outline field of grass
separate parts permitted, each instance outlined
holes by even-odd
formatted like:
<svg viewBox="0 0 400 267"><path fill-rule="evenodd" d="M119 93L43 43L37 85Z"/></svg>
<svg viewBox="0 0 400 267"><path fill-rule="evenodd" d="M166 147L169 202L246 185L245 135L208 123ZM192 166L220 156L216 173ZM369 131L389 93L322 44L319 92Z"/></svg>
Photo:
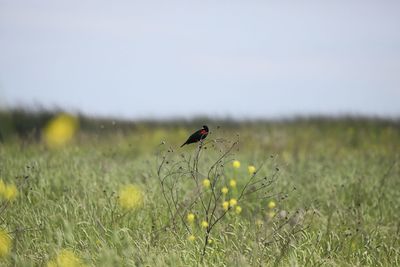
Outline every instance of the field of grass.
<svg viewBox="0 0 400 267"><path fill-rule="evenodd" d="M179 147L190 133L203 124L192 127L167 126L163 124L137 125L128 131L118 130L118 124L110 122L93 131L81 131L64 147L50 148L37 139L11 137L0 143L0 177L7 184L15 184L19 191L14 201L0 200L0 227L12 240L8 251L0 244L0 266L43 266L63 263L67 266L198 266L400 266L400 123L387 121L347 119L314 119L282 122L227 124L208 123L212 132L200 152L196 175L190 172L192 165L184 163L196 158L198 145ZM239 201L210 230L209 241L204 241L209 227L200 224L207 218L201 202L216 201L216 213L208 216L209 223L225 213L223 202L234 198ZM258 169L254 180L266 185L250 197L240 197L241 192L253 175L247 170L250 164ZM211 188L202 184L208 176L212 183L219 177L215 190L221 198L213 198ZM169 182L163 190L157 172L162 162L161 174L170 173ZM237 144L221 161L217 160L236 140ZM168 199L169 189L179 201L174 208L173 200ZM218 165L207 177L208 169L216 161ZM233 160L241 161L240 168L233 168ZM225 185L229 191L225 196L220 191ZM173 172L176 166L189 171ZM195 216L193 222L186 217L190 212ZM257 190L252 181L247 190ZM236 187L232 187L231 180L236 181Z"/></svg>

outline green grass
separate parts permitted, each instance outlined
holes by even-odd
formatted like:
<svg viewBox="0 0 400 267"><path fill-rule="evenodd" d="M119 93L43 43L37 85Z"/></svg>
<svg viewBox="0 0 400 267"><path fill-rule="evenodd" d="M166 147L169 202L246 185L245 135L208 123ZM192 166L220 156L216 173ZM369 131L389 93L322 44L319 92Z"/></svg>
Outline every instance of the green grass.
<svg viewBox="0 0 400 267"><path fill-rule="evenodd" d="M101 130L80 133L72 143L61 149L48 149L42 143L27 139L10 138L0 146L0 178L19 185L19 196L1 215L1 227L8 230L13 240L13 247L9 257L0 260L1 266L41 266L54 258L61 249L69 248L89 266L222 266L400 266L400 128L398 123L367 120L302 120L291 122L234 124L216 130L216 125L209 125L214 132L207 139L224 138L235 141L238 133L240 144L226 160L239 159L242 165L236 174L230 164L225 164L224 179L236 176L239 190L248 178L247 166L253 163L256 167L264 165L257 175L270 177L279 167L279 177L270 189L271 198L259 200L252 198L242 203L243 211L240 215L229 213L211 233L213 243L207 247L205 257L201 256L204 234L196 227L196 241L187 241L188 234L178 221L178 229L168 228L168 208L162 195L157 174L157 155L162 141L166 141L165 148L172 146L171 158L177 159L182 153L187 156L195 153L196 145L177 148L194 128L173 128L164 126L136 127L131 131L109 130L103 134ZM120 218L122 211L118 206L118 190L126 184L136 184L143 190L145 197L143 207ZM269 220L267 203L272 199L278 204L274 210L277 215L283 210L289 213L288 220L297 220L296 232L290 226L292 222L285 224L286 218L277 216ZM202 152L201 168L206 169L219 152L208 148ZM183 181L183 190L191 191L190 183ZM272 232L280 225L284 225L278 234ZM193 210L200 218L202 211Z"/></svg>

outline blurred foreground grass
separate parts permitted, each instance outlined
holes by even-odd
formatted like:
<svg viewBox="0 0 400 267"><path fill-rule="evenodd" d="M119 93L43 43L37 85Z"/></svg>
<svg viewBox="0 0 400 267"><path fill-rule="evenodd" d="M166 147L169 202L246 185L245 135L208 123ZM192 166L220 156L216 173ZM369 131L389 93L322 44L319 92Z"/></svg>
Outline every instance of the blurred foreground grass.
<svg viewBox="0 0 400 267"><path fill-rule="evenodd" d="M11 266L166 266L224 265L239 266L400 266L400 260L400 127L398 122L360 119L317 119L280 122L227 123L213 121L189 122L121 124L117 121L102 121L90 120L90 130L81 118L80 130L71 142L62 147L50 147L42 139L41 126L29 133L14 135L11 130L3 130L3 140L0 144L0 177L6 186L17 185L18 193L14 200L0 199L0 266ZM239 146L231 158L241 162L239 169L226 166L227 187L231 191L230 178L235 179L239 188L242 179L248 175L248 165L257 167L266 162L259 175L269 176L279 167L279 177L271 192L273 197L260 201L254 200L229 215L213 234L205 258L201 261L202 236L173 231L165 227L168 212L156 176L157 165L156 155L161 145L179 155L195 153L195 145L179 149L189 134L204 124L208 124L212 132L207 139L225 138L229 140L239 139ZM266 238L293 214L309 218L301 231L286 239L274 236L265 243ZM188 219L201 231L201 219L193 210L195 217L188 214ZM213 152L205 150L203 157L214 158ZM126 206L135 208L126 212Z"/></svg>

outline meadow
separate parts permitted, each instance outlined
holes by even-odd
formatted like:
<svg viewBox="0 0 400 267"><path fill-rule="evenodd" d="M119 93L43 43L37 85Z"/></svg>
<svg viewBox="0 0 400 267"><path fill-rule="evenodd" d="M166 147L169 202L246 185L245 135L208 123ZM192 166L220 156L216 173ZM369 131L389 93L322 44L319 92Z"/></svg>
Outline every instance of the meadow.
<svg viewBox="0 0 400 267"><path fill-rule="evenodd" d="M83 127L63 146L52 147L42 140L43 133L19 136L11 134L0 143L0 178L3 182L3 196L0 200L0 266L400 266L400 125L398 121L345 118L337 119L317 118L285 121L253 122L196 121L191 122L138 123L122 127L118 121L92 122L90 130ZM195 144L179 148L189 134L206 123L212 131L202 146ZM214 213L203 207L202 201L215 206Z"/></svg>

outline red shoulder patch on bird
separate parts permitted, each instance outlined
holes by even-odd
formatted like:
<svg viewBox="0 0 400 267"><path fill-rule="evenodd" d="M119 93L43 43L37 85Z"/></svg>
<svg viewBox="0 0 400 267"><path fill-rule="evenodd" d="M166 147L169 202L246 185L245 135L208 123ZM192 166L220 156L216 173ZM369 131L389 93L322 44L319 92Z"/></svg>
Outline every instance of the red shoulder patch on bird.
<svg viewBox="0 0 400 267"><path fill-rule="evenodd" d="M203 129L203 130L200 131L200 134L203 135L207 134L208 132L207 131Z"/></svg>

